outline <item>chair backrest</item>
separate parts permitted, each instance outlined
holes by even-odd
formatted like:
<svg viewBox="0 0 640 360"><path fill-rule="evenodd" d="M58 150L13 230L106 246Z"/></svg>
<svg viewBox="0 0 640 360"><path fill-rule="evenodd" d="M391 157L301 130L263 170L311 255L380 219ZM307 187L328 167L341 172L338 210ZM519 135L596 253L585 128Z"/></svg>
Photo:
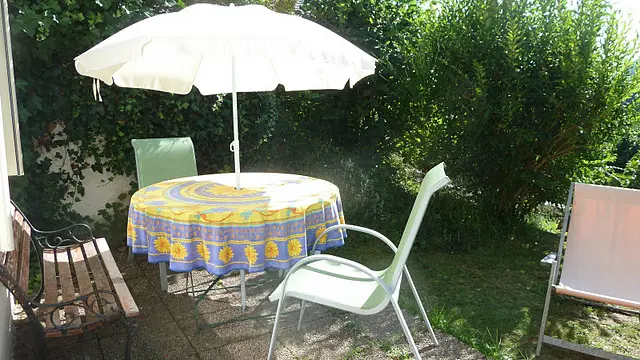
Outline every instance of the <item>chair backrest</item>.
<svg viewBox="0 0 640 360"><path fill-rule="evenodd" d="M640 272L640 190L574 183L572 206L569 225L567 231L567 240L563 257L557 256L563 261L559 284L579 291L606 297L629 300L640 304L640 283L638 279Z"/></svg>
<svg viewBox="0 0 640 360"><path fill-rule="evenodd" d="M194 176L198 175L193 144L189 137L182 138L169 138L131 139L135 154L138 184L140 188L163 181L183 177Z"/></svg>
<svg viewBox="0 0 640 360"><path fill-rule="evenodd" d="M419 229L430 199L434 193L449 183L450 181L445 172L444 167L444 163L440 163L428 172L422 182L419 193L415 201L400 242L392 263L382 279L389 285L391 289L395 289L401 277L403 269L408 257Z"/></svg>

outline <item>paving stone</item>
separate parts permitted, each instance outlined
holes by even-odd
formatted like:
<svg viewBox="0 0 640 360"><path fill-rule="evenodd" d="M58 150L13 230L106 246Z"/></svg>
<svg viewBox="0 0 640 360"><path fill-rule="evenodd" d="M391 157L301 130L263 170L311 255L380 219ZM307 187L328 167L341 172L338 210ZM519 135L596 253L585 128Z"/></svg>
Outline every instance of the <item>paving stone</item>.
<svg viewBox="0 0 640 360"><path fill-rule="evenodd" d="M177 359L181 360L202 359L266 359L274 320L271 316L202 329L198 334L193 315L194 295L185 292L186 274L171 272L169 292L160 291L157 264L147 264L145 256L136 256L131 264L126 262L126 253L122 252L116 258L141 312L138 322L138 330L133 337L132 358L137 360L154 359ZM275 358L280 360L299 359L363 359L372 360L397 358L410 354L408 343L404 337L393 309L389 307L379 314L362 316L310 303L306 307L302 330L297 330L300 301L288 298L279 324ZM268 302L268 296L282 279L275 270L263 273L247 274L247 308L243 313L239 288L224 289L210 293L198 306L199 318L208 323L220 322L241 317L276 314L277 302ZM461 360L485 359L480 353L447 334L435 333L441 345L435 346L420 318L405 314L422 357L426 359ZM85 338L90 355L99 359L102 352L106 359L122 359L128 329L120 322L99 329L97 333L98 342L90 333ZM26 321L16 321L14 360L35 360L33 332ZM77 338L52 339L47 342L50 358L82 359L82 347ZM195 271L193 277L197 289L204 289L213 278L205 271ZM222 280L224 286L238 285L241 277L236 273Z"/></svg>
<svg viewBox="0 0 640 360"><path fill-rule="evenodd" d="M95 359L100 359L102 356L102 351L97 339L93 334L87 334L82 337L73 337L49 339L47 343L47 355L49 359L84 360L83 349L90 358Z"/></svg>
<svg viewBox="0 0 640 360"><path fill-rule="evenodd" d="M264 335L257 338L226 345L220 348L212 349L208 351L199 353L202 360L212 360L216 359L235 360L263 360L267 358L270 339L270 334L268 335ZM279 343L274 350L274 360L292 360L297 359L286 347Z"/></svg>
<svg viewBox="0 0 640 360"><path fill-rule="evenodd" d="M146 300L156 295L150 282L146 277L138 277L132 279L126 280L126 283L136 303L141 303Z"/></svg>
<svg viewBox="0 0 640 360"><path fill-rule="evenodd" d="M302 327L299 332L295 326L289 327L278 331L278 338L289 350L296 358L322 359L341 359L353 348L359 345L360 338L358 333L346 325L344 321L334 316L330 316L316 319Z"/></svg>
<svg viewBox="0 0 640 360"><path fill-rule="evenodd" d="M177 320L189 319L194 317L194 305L197 299L190 295L186 295L184 292L181 294L160 294L159 298L161 299L171 316ZM211 297L207 297L203 300L198 302L197 307L198 314L205 314L217 312L222 308L227 309L231 309L238 312L242 311L240 306L234 306L230 304L231 295L227 296L218 296L212 299Z"/></svg>
<svg viewBox="0 0 640 360"><path fill-rule="evenodd" d="M140 312L139 323L151 322L160 324L167 322L174 322L174 320L166 305L166 302L164 301L158 296L154 294L154 295L143 301L137 304L139 308Z"/></svg>
<svg viewBox="0 0 640 360"><path fill-rule="evenodd" d="M191 344L179 326L175 322L162 319L160 323L154 318L147 318L139 322L137 331L134 333L131 352L132 359L184 359L190 357L195 358L197 355ZM117 359L122 359L126 338L126 334L116 336L112 336L105 339L101 339L101 344L106 360Z"/></svg>
<svg viewBox="0 0 640 360"><path fill-rule="evenodd" d="M213 327L202 327L197 333L195 320L194 318L180 321L179 325L189 339L196 350L203 351L214 348L222 347L226 345L251 339L271 334L271 328L263 326L255 320L250 319L221 325ZM217 312L204 314L199 317L199 321L203 321L206 324L213 324L231 319L240 319L244 316L252 316L247 314L235 312L234 309L222 308Z"/></svg>

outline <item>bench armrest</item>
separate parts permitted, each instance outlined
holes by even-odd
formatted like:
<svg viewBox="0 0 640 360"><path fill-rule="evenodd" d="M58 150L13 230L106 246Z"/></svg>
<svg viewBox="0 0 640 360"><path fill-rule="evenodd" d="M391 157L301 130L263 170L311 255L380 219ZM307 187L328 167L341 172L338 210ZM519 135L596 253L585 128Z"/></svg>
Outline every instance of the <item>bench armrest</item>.
<svg viewBox="0 0 640 360"><path fill-rule="evenodd" d="M49 231L45 231L34 229L32 236L41 247L45 249L52 249L69 247L95 240L95 238L90 227L86 224L78 223L60 229Z"/></svg>
<svg viewBox="0 0 640 360"><path fill-rule="evenodd" d="M550 253L542 259L541 258L540 264L545 266L550 265L552 265L557 259L557 255L554 251L553 253Z"/></svg>
<svg viewBox="0 0 640 360"><path fill-rule="evenodd" d="M101 313L97 302L102 303L104 307L107 304L113 304L117 307L117 296L114 292L107 290L97 290L90 293L79 296L71 300L55 303L42 303L32 302L31 306L39 309L44 312L44 317L47 317L53 327L64 332L78 328L82 328L94 323L101 322L108 318L115 316L119 316L118 313L110 314L105 314ZM87 316L92 319L82 323L79 313L75 314L71 313L66 314L67 318L64 325L55 320L54 314L61 309L68 309L72 306L83 310L85 316Z"/></svg>

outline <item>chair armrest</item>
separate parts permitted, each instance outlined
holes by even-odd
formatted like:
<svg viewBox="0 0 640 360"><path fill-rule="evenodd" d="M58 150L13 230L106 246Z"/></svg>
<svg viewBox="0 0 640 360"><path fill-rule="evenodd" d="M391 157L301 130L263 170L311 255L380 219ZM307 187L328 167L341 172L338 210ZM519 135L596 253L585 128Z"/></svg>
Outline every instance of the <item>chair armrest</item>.
<svg viewBox="0 0 640 360"><path fill-rule="evenodd" d="M290 276L303 267L314 262L326 260L354 268L362 272L378 283L390 297L394 293L391 289L376 272L361 264L354 261L327 254L318 254L306 257L297 262L290 270L282 283L282 289L281 300L286 294L286 286Z"/></svg>
<svg viewBox="0 0 640 360"><path fill-rule="evenodd" d="M373 236L384 242L387 245L395 252L397 251L397 247L384 235L374 230L367 228L359 226L347 224L338 224L328 228L317 237L314 243L311 254L315 253L316 246L319 240L324 236L331 231L342 229L351 230L358 232L365 233Z"/></svg>
<svg viewBox="0 0 640 360"><path fill-rule="evenodd" d="M34 229L32 235L32 236L42 248L49 249L63 248L73 246L95 240L95 238L90 227L86 224L78 223L60 229L49 231L45 231Z"/></svg>
<svg viewBox="0 0 640 360"><path fill-rule="evenodd" d="M550 265L552 265L554 261L555 262L557 258L557 254L555 252L551 253L550 253L542 259L541 258L540 264L545 266Z"/></svg>

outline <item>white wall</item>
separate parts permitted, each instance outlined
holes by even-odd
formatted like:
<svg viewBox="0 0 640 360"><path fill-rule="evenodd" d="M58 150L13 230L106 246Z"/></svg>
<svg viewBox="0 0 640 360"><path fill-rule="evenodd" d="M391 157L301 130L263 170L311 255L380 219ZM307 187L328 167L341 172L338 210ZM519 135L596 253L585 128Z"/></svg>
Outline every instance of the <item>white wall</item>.
<svg viewBox="0 0 640 360"><path fill-rule="evenodd" d="M101 174L88 169L83 172L86 178L82 181L85 188L85 196L78 202L73 204L73 210L77 211L79 214L87 216L95 220L101 220L97 212L105 207L105 204L119 201L118 196L122 193L128 192L130 188L130 182L134 179L123 176L117 176L111 181L108 179L113 175L110 173ZM128 204L128 199L125 199L123 203Z"/></svg>
<svg viewBox="0 0 640 360"><path fill-rule="evenodd" d="M4 286L0 284L0 359L10 359L11 357L12 344L11 327L12 316L11 315L10 298L8 290Z"/></svg>
<svg viewBox="0 0 640 360"><path fill-rule="evenodd" d="M130 182L134 180L134 177L116 176L109 172L99 173L88 168L82 171L85 178L82 182L85 189L85 197L80 197L81 201L72 203L73 210L82 215L87 216L95 220L100 220L97 211L105 208L105 204L119 201L118 196L122 193L127 193L130 188ZM51 171L57 171L61 169L71 172L71 161L66 155L67 149L61 149L53 150L48 152L41 148L40 156L49 158L52 162ZM65 136L62 128L59 126L51 132L57 137L55 138L61 138ZM77 145L73 144L68 144L70 148L77 149ZM61 154L63 158L56 158L57 151ZM91 158L86 159L91 164L94 160ZM128 198L123 201L128 204ZM71 202L72 198L67 200Z"/></svg>
<svg viewBox="0 0 640 360"><path fill-rule="evenodd" d="M2 75L0 75L0 92L2 95L0 99L2 121L2 125L4 133L4 146L6 154L8 175L23 175L22 153L20 140L16 98L13 69L11 42L8 36L10 34L6 0L0 0L0 25L2 28L2 36L0 36L0 71L2 71Z"/></svg>
<svg viewBox="0 0 640 360"><path fill-rule="evenodd" d="M11 213L10 213L8 176L21 174L22 161L21 157L19 133L15 132L18 120L16 112L15 99L15 88L13 82L13 75L11 49L9 37L9 26L6 0L0 0L0 7L0 122L0 169L0 251L6 251L14 249ZM12 319L10 305L10 294L4 286L0 285L0 359L10 359L12 347L11 324Z"/></svg>

